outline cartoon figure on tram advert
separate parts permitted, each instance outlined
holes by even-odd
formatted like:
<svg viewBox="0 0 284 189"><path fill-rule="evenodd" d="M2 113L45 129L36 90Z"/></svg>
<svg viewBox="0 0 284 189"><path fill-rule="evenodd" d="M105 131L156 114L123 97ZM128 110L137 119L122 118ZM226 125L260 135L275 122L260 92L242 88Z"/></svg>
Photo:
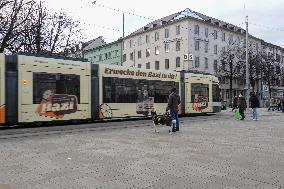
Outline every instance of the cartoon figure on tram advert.
<svg viewBox="0 0 284 189"><path fill-rule="evenodd" d="M76 112L77 110L78 103L77 96L73 95L61 94L56 94L50 90L46 90L43 94L42 100L40 104L37 109L37 113L41 116L49 117L52 118L61 119L67 114L71 114Z"/></svg>
<svg viewBox="0 0 284 189"><path fill-rule="evenodd" d="M197 96L196 94L193 102L193 110L197 112L201 112L205 109L208 108L208 102L207 98L197 94Z"/></svg>
<svg viewBox="0 0 284 189"><path fill-rule="evenodd" d="M138 90L138 94L136 106L136 113L138 114L142 114L146 116L148 116L152 109L153 111L154 109L154 97L150 97L149 94L148 90L144 89L143 92L143 94L141 90Z"/></svg>

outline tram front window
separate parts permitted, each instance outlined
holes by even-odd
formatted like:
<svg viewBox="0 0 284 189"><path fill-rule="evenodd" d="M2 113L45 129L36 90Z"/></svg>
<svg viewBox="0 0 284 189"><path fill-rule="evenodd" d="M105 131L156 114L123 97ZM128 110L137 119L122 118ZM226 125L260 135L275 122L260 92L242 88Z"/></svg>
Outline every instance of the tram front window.
<svg viewBox="0 0 284 189"><path fill-rule="evenodd" d="M209 85L207 84L198 83L194 83L192 84L191 85L191 100L192 104L197 99L203 98L201 99L206 99L208 103L209 99Z"/></svg>

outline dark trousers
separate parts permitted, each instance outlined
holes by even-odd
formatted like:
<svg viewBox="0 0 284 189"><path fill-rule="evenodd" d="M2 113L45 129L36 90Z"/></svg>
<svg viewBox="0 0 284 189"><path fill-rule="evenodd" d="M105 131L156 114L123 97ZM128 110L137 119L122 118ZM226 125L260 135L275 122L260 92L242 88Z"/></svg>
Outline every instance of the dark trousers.
<svg viewBox="0 0 284 189"><path fill-rule="evenodd" d="M240 108L239 107L239 111L241 116L241 120L243 120L245 118L244 111L246 109Z"/></svg>
<svg viewBox="0 0 284 189"><path fill-rule="evenodd" d="M176 124L174 129L179 129L179 125L178 112L174 111L171 111L170 114L171 114L171 118L172 120L176 120Z"/></svg>

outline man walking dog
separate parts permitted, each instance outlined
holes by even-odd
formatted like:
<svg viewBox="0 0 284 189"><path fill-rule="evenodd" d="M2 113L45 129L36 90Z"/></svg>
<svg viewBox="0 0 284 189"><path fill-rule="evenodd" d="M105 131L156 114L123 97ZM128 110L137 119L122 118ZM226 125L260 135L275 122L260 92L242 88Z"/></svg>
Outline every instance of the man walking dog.
<svg viewBox="0 0 284 189"><path fill-rule="evenodd" d="M177 93L176 88L174 88L171 90L171 94L169 96L168 104L166 110L166 111L170 110L171 118L173 120L175 120L175 123L172 129L172 133L173 132L179 131L179 127L178 110L178 106L180 103L180 98L178 94Z"/></svg>

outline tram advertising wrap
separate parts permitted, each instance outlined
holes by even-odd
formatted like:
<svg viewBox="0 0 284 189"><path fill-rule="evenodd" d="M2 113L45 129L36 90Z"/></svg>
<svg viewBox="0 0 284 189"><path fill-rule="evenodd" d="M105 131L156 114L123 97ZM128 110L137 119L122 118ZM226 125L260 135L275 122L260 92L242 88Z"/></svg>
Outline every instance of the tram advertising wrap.
<svg viewBox="0 0 284 189"><path fill-rule="evenodd" d="M57 120L69 120L76 119L74 120L91 119L90 111L91 107L90 103L91 99L90 82L90 64L83 62L58 59L27 56L18 56L18 70L19 74L18 79L19 83L18 90L18 120L23 123L30 122L48 121Z"/></svg>
<svg viewBox="0 0 284 189"><path fill-rule="evenodd" d="M178 72L172 72L149 70L130 68L126 68L119 66L100 65L99 73L100 77L100 106L99 117L102 118L134 117L143 117L150 116L150 111L155 111L159 114L165 113L169 95L172 88L175 87L179 92L180 85L179 87L180 76Z"/></svg>
<svg viewBox="0 0 284 189"><path fill-rule="evenodd" d="M6 55L0 54L0 125L11 125L63 121L67 124L69 120L78 121L91 121L115 119L123 119L149 117L151 116L151 111L155 111L160 115L165 113L171 88L176 88L181 98L181 103L179 106L179 115L215 113L221 111L220 92L218 78L208 74L194 73L187 71L168 71L144 69L103 64L95 64L77 59L57 57L29 55Z"/></svg>
<svg viewBox="0 0 284 189"><path fill-rule="evenodd" d="M6 120L5 122L6 115L5 100L5 58L4 54L0 54L0 124L5 124Z"/></svg>

